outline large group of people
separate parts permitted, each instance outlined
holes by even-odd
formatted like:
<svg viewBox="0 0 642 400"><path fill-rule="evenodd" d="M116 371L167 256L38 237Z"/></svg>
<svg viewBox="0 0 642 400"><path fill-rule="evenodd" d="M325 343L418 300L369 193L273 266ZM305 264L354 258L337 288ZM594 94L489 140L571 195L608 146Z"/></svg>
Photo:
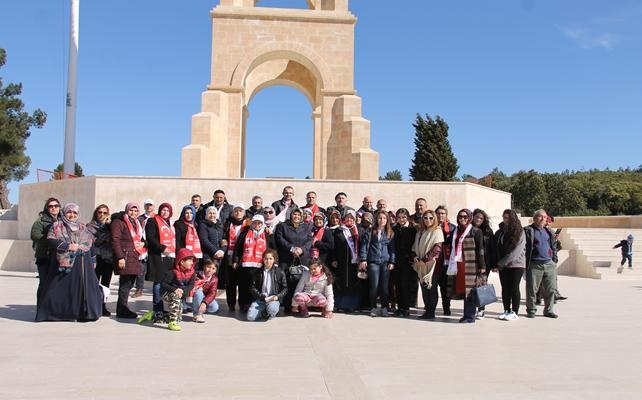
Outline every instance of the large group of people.
<svg viewBox="0 0 642 400"><path fill-rule="evenodd" d="M524 275L526 282L526 317L536 317L538 290L544 302L544 316L555 319L557 246L555 233L547 227L548 216L544 210L535 211L532 225L523 227L515 210L504 210L499 228L494 232L485 210L460 209L451 223L445 205L430 209L425 198L416 199L414 214L403 207L392 213L385 200L366 196L357 210L348 205L348 195L343 192L336 193L334 204L324 209L317 204L315 192L306 193L306 205L294 204L294 187L285 186L282 198L267 206L260 196L254 196L248 209L242 204L228 204L224 190L215 190L212 201L205 203L197 193L175 219L172 205L164 201L156 209L153 200L145 198L142 211L136 202L128 202L123 211L112 213L106 204L96 206L89 224L80 223L80 209L74 202L63 205L57 198L48 198L31 231L39 277L36 321L64 320L91 321L111 314L106 305L112 274L118 275L116 318L165 324L172 331L181 330L182 313L192 313L194 323L204 323L205 315L219 312L218 294L225 290L228 313L240 312L248 321L273 319L281 312L307 317L317 310L324 318L332 318L335 313L366 313L373 317L409 317L421 294L424 306L420 319L435 320L440 296L444 316L451 316L451 300L463 300L463 313L458 322L472 323L485 316L486 309L475 301L474 290L486 283L491 272L499 272L503 310L499 320L512 321L518 319L521 298L520 283ZM141 296L145 280L151 282L152 309L140 315L130 309L129 300Z"/></svg>

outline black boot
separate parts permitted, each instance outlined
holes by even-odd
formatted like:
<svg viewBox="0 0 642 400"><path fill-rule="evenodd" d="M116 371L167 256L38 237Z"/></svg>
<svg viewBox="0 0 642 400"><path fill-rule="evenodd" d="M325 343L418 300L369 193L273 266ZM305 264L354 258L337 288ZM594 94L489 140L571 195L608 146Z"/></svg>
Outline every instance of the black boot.
<svg viewBox="0 0 642 400"><path fill-rule="evenodd" d="M106 308L106 304L103 304L102 316L105 317L109 317L111 316L111 312Z"/></svg>

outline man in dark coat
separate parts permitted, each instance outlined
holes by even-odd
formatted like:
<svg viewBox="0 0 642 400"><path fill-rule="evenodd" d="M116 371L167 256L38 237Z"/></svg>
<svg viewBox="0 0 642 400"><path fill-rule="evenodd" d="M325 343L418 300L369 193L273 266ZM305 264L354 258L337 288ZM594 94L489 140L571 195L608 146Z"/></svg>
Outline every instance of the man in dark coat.
<svg viewBox="0 0 642 400"><path fill-rule="evenodd" d="M282 222L286 221L290 219L290 214L293 209L298 208L296 204L293 199L294 195L294 190L292 186L284 186L282 194L283 195L282 199L276 201L271 204L272 208L274 208L277 218Z"/></svg>
<svg viewBox="0 0 642 400"><path fill-rule="evenodd" d="M622 240L612 248L621 248L622 259L621 262L621 267L623 267L628 259L628 268L632 270L633 242L634 238L632 234L629 234L625 240Z"/></svg>
<svg viewBox="0 0 642 400"><path fill-rule="evenodd" d="M251 206L246 210L245 211L245 217L250 220L256 215L262 215L263 211L263 200L261 196L256 195L252 197L252 206Z"/></svg>
<svg viewBox="0 0 642 400"><path fill-rule="evenodd" d="M411 222L412 221L416 224L420 223L424 212L428 210L428 206L427 202L425 198L418 198L415 202L415 212L414 214L410 216Z"/></svg>
<svg viewBox="0 0 642 400"><path fill-rule="evenodd" d="M213 195L213 200L203 205L201 215L197 214L196 222L205 218L204 212L208 207L213 206L217 209L218 213L218 218L222 226L225 226L226 223L231 214L233 209L232 205L228 203L225 192L220 189L216 189Z"/></svg>
<svg viewBox="0 0 642 400"><path fill-rule="evenodd" d="M327 212L328 215L335 210L339 212L342 219L345 217L347 211L351 210L354 211L354 209L347 205L347 194L343 192L340 192L335 195L335 201L336 205L328 207Z"/></svg>

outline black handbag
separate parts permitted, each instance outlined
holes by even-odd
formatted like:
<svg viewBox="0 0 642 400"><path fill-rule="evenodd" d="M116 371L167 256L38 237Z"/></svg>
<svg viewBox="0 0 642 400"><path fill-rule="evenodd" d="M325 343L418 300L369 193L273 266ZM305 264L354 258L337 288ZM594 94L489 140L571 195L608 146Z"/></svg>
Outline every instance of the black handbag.
<svg viewBox="0 0 642 400"><path fill-rule="evenodd" d="M475 307L482 307L495 302L498 300L496 294L494 286L491 284L484 284L471 289L471 295L472 301Z"/></svg>
<svg viewBox="0 0 642 400"><path fill-rule="evenodd" d="M291 279L299 281L298 280L302 275L304 271L309 270L306 266L301 264L299 257L295 257L292 262L288 269L289 274Z"/></svg>

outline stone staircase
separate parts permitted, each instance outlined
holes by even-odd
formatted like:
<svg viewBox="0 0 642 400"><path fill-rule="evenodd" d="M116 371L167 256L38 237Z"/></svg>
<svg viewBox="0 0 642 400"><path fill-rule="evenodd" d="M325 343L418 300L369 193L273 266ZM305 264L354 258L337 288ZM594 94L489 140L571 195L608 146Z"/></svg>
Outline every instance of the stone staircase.
<svg viewBox="0 0 642 400"><path fill-rule="evenodd" d="M0 270L6 270L28 272L36 271L31 240L25 239L22 240L18 239L18 206L15 206L7 210L0 210Z"/></svg>
<svg viewBox="0 0 642 400"><path fill-rule="evenodd" d="M642 256L642 229L616 228L563 228L560 238L563 249L573 253L574 259L574 271L567 270L559 272L565 274L597 279L642 280L642 265L640 261ZM621 258L621 251L612 247L625 237L631 233L635 238L633 249L633 269L629 270L626 265L621 274L617 273Z"/></svg>

